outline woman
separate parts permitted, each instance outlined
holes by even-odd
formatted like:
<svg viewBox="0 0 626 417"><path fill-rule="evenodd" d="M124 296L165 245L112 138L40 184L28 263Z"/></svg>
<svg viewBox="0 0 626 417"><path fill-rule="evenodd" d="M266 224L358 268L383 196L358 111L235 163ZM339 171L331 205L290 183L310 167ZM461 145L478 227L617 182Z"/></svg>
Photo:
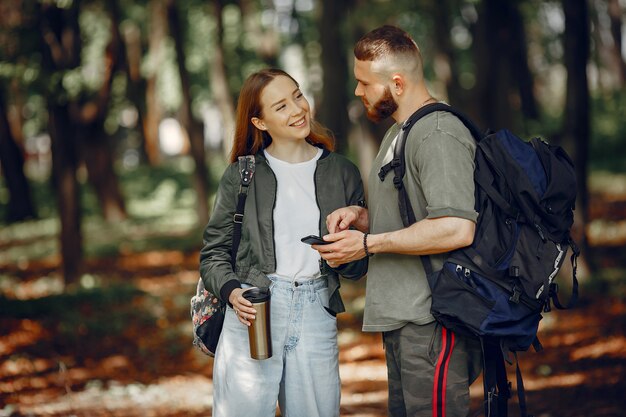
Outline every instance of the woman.
<svg viewBox="0 0 626 417"><path fill-rule="evenodd" d="M282 70L266 69L251 75L245 82L239 96L235 136L230 165L221 179L213 212L204 233L204 245L200 257L200 272L206 287L228 303L224 326L216 352L213 374L214 396L213 417L275 416L277 399L283 417L338 416L340 399L336 314L345 310L339 293L339 275L355 280L366 274L367 259L332 268L322 261L318 252L300 241L302 237L313 234L322 235L328 233L325 222L326 215L338 208L353 204L364 205L364 192L358 169L348 160L333 152L333 141L311 117L309 104L293 78ZM255 309L241 294L250 286L271 288L271 329L273 357L263 360L250 359L247 327L255 316ZM230 252L233 222L240 182L236 161L239 156L255 154L256 170L246 201L241 240L233 272Z"/></svg>

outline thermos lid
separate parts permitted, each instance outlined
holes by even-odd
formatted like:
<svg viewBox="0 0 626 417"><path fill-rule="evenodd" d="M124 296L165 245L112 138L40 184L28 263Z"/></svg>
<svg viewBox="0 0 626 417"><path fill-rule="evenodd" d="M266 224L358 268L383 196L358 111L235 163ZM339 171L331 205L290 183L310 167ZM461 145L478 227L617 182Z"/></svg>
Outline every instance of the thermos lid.
<svg viewBox="0 0 626 417"><path fill-rule="evenodd" d="M270 298L270 291L268 287L253 287L243 292L243 297L253 303L258 303L268 301Z"/></svg>

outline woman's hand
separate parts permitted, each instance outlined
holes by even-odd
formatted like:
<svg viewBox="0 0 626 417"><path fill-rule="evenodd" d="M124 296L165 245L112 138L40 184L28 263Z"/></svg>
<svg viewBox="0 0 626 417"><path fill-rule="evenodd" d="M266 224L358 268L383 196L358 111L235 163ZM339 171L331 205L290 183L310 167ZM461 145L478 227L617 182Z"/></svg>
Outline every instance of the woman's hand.
<svg viewBox="0 0 626 417"><path fill-rule="evenodd" d="M249 327L252 323L248 320L255 320L256 310L252 306L251 302L243 297L243 294L247 289L237 288L230 293L229 297L229 301L232 305L235 312L240 322Z"/></svg>

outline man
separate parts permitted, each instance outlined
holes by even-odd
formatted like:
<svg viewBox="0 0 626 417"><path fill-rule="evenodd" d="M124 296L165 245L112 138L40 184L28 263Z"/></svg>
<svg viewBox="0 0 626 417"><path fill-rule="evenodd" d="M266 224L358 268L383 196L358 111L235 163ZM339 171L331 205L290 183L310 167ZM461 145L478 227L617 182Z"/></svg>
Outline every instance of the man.
<svg viewBox="0 0 626 417"><path fill-rule="evenodd" d="M371 120L379 121L391 116L396 123L386 133L369 176L369 208L350 206L331 213L326 220L330 234L324 239L335 243L315 247L332 266L375 254L369 261L363 331L383 332L388 371L389 397L389 416L466 416L469 411L469 385L477 376L474 361L480 363L480 349L476 344L450 332L436 323L430 312L431 296L420 255L431 255L434 270L440 269L446 252L472 244L477 214L474 209L474 189L473 178L475 143L470 133L460 120L448 112L435 112L418 121L411 129L406 144L406 173L404 182L418 221L406 229L402 223L398 205L398 191L394 188L392 178L381 181L377 175L381 167L391 160L395 143L403 122L421 107L437 101L429 93L424 80L421 54L416 44L407 33L396 27L384 26L370 32L358 41L354 49L354 73L357 83L355 95L361 98Z"/></svg>

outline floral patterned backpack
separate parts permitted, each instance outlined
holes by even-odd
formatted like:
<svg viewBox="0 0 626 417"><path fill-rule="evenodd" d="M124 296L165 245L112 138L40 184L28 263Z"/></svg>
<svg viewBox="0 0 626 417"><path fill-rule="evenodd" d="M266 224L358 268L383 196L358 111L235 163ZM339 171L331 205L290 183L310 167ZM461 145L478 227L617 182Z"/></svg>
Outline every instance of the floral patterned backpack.
<svg viewBox="0 0 626 417"><path fill-rule="evenodd" d="M221 300L214 294L206 289L203 280L199 278L195 295L190 299L190 310L193 327L193 344L205 354L214 356L223 325L226 308L226 302ZM243 221L245 202L247 195L255 170L255 155L239 156L239 170L241 178L241 185L238 197L238 202L235 215L233 217L234 229L232 239L231 264L234 270L237 251L241 236L241 230Z"/></svg>

